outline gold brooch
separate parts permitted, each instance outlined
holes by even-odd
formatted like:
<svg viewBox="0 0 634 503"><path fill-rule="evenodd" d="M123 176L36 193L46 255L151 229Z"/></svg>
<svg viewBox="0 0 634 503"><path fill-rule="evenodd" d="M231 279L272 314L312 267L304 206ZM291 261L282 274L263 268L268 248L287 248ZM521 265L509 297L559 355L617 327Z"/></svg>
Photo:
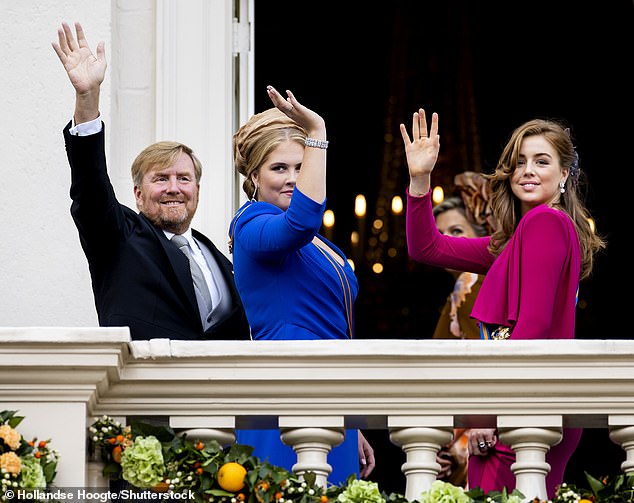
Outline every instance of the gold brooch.
<svg viewBox="0 0 634 503"><path fill-rule="evenodd" d="M510 328L505 326L500 326L495 330L491 333L491 337L489 337L493 340L505 340L509 338L511 334L510 332Z"/></svg>

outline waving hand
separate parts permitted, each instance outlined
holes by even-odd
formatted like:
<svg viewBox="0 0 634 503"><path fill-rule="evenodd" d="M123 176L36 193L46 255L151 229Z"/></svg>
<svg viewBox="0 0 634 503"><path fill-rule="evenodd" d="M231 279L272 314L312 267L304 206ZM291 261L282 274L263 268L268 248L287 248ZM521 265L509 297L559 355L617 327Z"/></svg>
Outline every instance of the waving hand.
<svg viewBox="0 0 634 503"><path fill-rule="evenodd" d="M404 124L400 124L400 130L405 146L405 151L410 177L410 192L414 195L421 195L425 194L429 191L430 183L430 176L438 157L440 143L438 131L438 116L436 112L432 114L431 126L429 130L428 129L425 112L422 108L413 114L412 129L412 136L411 140Z"/></svg>
<svg viewBox="0 0 634 503"><path fill-rule="evenodd" d="M104 42L99 42L95 56L88 45L81 23L75 23L77 41L73 36L72 30L68 24L62 22L62 27L58 29L58 42L53 42L52 45L65 69L76 92L76 100L75 121L79 123L96 118L99 114L99 92L100 86L104 79L107 65L105 55Z"/></svg>

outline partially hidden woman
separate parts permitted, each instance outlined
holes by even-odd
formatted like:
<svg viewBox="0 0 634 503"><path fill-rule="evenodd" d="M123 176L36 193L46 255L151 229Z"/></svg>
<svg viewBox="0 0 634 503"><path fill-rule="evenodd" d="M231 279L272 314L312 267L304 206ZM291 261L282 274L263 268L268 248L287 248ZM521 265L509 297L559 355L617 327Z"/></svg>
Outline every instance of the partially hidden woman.
<svg viewBox="0 0 634 503"><path fill-rule="evenodd" d="M432 338L437 339L480 339L478 324L470 317L472 308L482 283L484 276L469 272L463 272L451 269L446 269L455 279L454 287L443 307ZM454 196L445 199L440 203L433 207L433 213L437 227L441 233L446 235L475 237L487 235L487 229L482 225L470 221L463 201L460 196Z"/></svg>
<svg viewBox="0 0 634 503"><path fill-rule="evenodd" d="M480 339L478 324L470 315L481 286L484 276L478 274L446 269L455 279L454 287L442 309L432 339ZM489 230L487 226L475 222L473 217L474 211L466 206L462 196L452 196L435 205L432 210L438 230L445 235L474 237L487 235ZM467 489L467 478L469 430L464 428L454 428L454 435L452 441L441 449L436 460L442 466L437 478ZM478 175L472 172L466 172L462 175ZM483 189L476 194L481 194L487 190ZM486 185L486 181L481 178L481 183ZM477 202L485 201L482 196ZM472 203L473 197L466 200Z"/></svg>
<svg viewBox="0 0 634 503"><path fill-rule="evenodd" d="M513 132L500 157L494 173L490 175L491 209L497 227L490 237L473 238L446 236L438 231L434 220L430 195L431 175L439 153L438 115L433 113L429 130L424 110L420 108L413 116L411 140L404 124L400 124L410 177L407 199L406 229L409 254L414 260L434 266L486 274L471 314L479 323L482 339L573 339L575 335L575 313L579 282L591 273L595 254L606 245L603 239L592 231L580 192L578 157L567 129L555 121L536 119L524 123ZM470 488L480 487L486 492L514 488L516 483L510 467L515 461L514 451L499 441L495 429L470 429L469 437L468 483ZM562 483L565 468L580 439L581 429L564 428L562 441L547 452L546 459L551 468L546 478L547 496L552 499L557 486Z"/></svg>
<svg viewBox="0 0 634 503"><path fill-rule="evenodd" d="M238 210L231 223L229 231L236 285L243 301L254 340L285 340L348 339L354 336L353 307L358 290L358 281L343 252L319 233L326 204L326 150L328 145L325 122L321 116L299 103L290 90L286 100L271 86L267 86L267 92L275 107L254 115L233 135L235 169L244 177L243 188L249 200ZM365 478L375 467L373 450L359 431L347 429L344 441L329 454L328 461L334 470L328 478L329 483L338 484L345 481L351 473ZM238 431L237 443L255 446L254 455L290 470L297 459L292 449L281 442L279 430Z"/></svg>

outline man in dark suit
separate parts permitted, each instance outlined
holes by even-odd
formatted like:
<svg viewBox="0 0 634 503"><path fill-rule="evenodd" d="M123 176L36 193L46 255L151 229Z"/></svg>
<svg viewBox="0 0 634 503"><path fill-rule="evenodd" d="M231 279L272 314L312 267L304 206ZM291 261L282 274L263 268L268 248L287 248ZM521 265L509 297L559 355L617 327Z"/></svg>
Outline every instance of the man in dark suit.
<svg viewBox="0 0 634 503"><path fill-rule="evenodd" d="M81 244L89 264L96 307L100 326L128 326L133 340L158 338L181 339L250 339L250 332L242 304L234 284L232 264L207 237L189 226L197 208L202 167L189 146L174 142L158 142L144 149L134 161L132 171L138 213L118 202L107 173L104 143L105 128L99 112L99 94L107 66L103 41L99 44L94 56L89 47L80 24L75 23L77 41L66 23L58 30L58 41L53 46L76 91L74 119L63 129L72 178L70 194L72 199L71 213L79 232ZM179 235L186 240L177 246Z"/></svg>

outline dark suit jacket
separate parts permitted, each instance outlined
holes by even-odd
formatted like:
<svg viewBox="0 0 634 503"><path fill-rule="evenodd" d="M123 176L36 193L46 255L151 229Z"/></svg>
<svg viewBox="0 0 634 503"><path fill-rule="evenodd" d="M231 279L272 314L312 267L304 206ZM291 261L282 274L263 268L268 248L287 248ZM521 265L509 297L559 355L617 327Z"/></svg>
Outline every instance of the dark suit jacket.
<svg viewBox="0 0 634 503"><path fill-rule="evenodd" d="M100 326L128 326L133 340L160 338L200 340L205 339L250 339L249 328L242 303L235 287L232 264L203 234L193 229L193 236L207 246L220 265L232 295L232 309L226 318L204 332L202 327L187 257L169 241L162 230L154 225L145 217L118 202L107 173L104 142L105 126L100 133L88 136L69 135L70 122L64 129L65 144L72 175L70 194L72 200L71 213L79 233L81 245L88 260L96 308Z"/></svg>

